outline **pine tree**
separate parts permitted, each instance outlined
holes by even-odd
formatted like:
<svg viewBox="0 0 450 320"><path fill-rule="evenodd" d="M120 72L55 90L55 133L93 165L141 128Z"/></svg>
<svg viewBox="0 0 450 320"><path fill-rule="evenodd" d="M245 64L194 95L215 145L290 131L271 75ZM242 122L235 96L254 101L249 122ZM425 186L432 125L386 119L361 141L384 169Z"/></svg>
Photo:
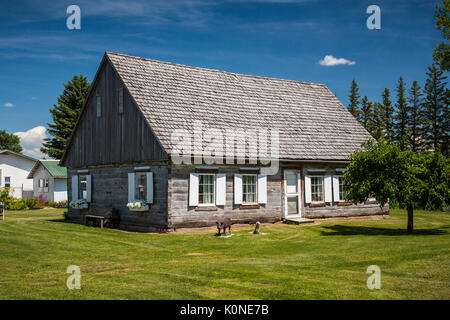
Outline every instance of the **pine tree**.
<svg viewBox="0 0 450 320"><path fill-rule="evenodd" d="M392 141L394 135L393 126L393 119L394 109L391 102L390 97L390 92L388 88L385 88L382 94L382 103L380 106L380 122L381 129L383 133L382 133L385 139Z"/></svg>
<svg viewBox="0 0 450 320"><path fill-rule="evenodd" d="M371 129L372 129L371 124L373 117L373 106L372 104L368 99L365 95L361 101L361 110L360 121L364 128L372 134Z"/></svg>
<svg viewBox="0 0 450 320"><path fill-rule="evenodd" d="M443 71L439 69L436 63L432 63L434 64L428 68L426 84L424 90L424 116L424 139L429 147L436 151L439 150L446 155L448 154L448 142L449 126L448 113L449 104L448 96L449 94L446 88L447 82L445 81L447 77L443 75Z"/></svg>
<svg viewBox="0 0 450 320"><path fill-rule="evenodd" d="M376 139L377 140L383 137L382 120L382 116L381 112L382 110L382 106L383 105L378 102L374 102L373 105L371 115L368 126L369 126L369 132L371 133L372 137Z"/></svg>
<svg viewBox="0 0 450 320"><path fill-rule="evenodd" d="M397 99L396 108L394 116L394 140L401 150L407 150L408 128L408 107L406 102L404 82L402 77L400 77L397 87Z"/></svg>
<svg viewBox="0 0 450 320"><path fill-rule="evenodd" d="M409 90L409 112L408 121L407 125L409 129L409 143L413 152L417 152L421 150L421 146L423 143L421 135L422 118L424 115L421 98L421 89L417 81L413 81L411 88Z"/></svg>
<svg viewBox="0 0 450 320"><path fill-rule="evenodd" d="M450 0L443 0L442 6L437 5L435 11L436 24L436 28L440 30L442 35L443 41L438 44L434 50L433 56L436 61L441 65L442 70L449 71L450 69L450 14Z"/></svg>
<svg viewBox="0 0 450 320"><path fill-rule="evenodd" d="M360 120L361 110L360 112L359 103L359 98L360 98L358 85L357 84L355 80L353 79L351 83L350 93L349 98L349 104L348 109L353 116L356 118L354 119Z"/></svg>
<svg viewBox="0 0 450 320"><path fill-rule="evenodd" d="M82 75L78 76L76 75L66 84L64 84L64 92L58 97L57 102L50 111L53 119L53 124L48 123L49 130L47 131L54 137L45 139L41 152L42 152L53 158L58 159L62 157L67 141L71 134L81 110L90 88L90 85L86 78Z"/></svg>

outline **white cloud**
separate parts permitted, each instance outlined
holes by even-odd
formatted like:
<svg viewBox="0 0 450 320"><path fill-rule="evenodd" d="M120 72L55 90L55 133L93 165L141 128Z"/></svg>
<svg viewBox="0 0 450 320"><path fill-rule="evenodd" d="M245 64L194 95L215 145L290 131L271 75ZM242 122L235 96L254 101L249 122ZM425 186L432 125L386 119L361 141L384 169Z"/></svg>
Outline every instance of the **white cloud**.
<svg viewBox="0 0 450 320"><path fill-rule="evenodd" d="M356 62L348 60L344 58L335 58L334 56L330 55L326 55L324 58L319 61L319 64L323 66L328 66L347 65L352 65L356 64Z"/></svg>
<svg viewBox="0 0 450 320"><path fill-rule="evenodd" d="M38 126L25 132L19 132L13 133L20 138L22 149L23 147L23 154L30 156L34 158L42 158L45 156L40 151L43 141L47 137L46 132L46 128L43 126Z"/></svg>
<svg viewBox="0 0 450 320"><path fill-rule="evenodd" d="M14 104L10 102L8 102L4 104L4 106L10 108L10 107L14 107Z"/></svg>

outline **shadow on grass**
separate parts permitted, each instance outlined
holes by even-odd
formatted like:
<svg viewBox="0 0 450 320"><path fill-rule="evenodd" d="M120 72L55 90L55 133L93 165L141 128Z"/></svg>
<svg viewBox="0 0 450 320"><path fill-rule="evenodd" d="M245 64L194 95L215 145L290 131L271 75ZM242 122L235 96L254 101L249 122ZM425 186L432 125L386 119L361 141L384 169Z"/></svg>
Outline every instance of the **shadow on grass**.
<svg viewBox="0 0 450 320"><path fill-rule="evenodd" d="M330 231L322 231L321 234L325 236L340 235L386 235L391 236L408 235L406 228L395 228L397 229L389 228L368 227L360 226L334 225L332 226L324 226L323 228ZM414 230L413 235L439 235L448 233L448 231L440 229L420 229Z"/></svg>

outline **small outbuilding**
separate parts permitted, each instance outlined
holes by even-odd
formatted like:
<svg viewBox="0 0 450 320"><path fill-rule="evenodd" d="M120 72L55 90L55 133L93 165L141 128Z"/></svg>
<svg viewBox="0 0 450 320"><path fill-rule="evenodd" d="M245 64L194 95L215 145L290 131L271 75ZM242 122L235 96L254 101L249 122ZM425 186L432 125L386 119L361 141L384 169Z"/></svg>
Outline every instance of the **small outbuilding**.
<svg viewBox="0 0 450 320"><path fill-rule="evenodd" d="M33 179L33 197L42 197L44 201L52 201L59 202L68 200L67 191L67 168L59 166L59 160L38 160L28 176L28 179Z"/></svg>

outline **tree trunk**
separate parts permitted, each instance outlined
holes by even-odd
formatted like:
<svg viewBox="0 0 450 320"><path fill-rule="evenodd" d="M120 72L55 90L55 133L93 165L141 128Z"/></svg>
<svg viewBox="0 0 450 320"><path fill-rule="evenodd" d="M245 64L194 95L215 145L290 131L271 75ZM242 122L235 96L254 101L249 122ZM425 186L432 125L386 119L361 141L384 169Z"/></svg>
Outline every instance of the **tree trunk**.
<svg viewBox="0 0 450 320"><path fill-rule="evenodd" d="M407 205L407 211L408 219L407 232L409 233L413 233L413 206L411 205Z"/></svg>

